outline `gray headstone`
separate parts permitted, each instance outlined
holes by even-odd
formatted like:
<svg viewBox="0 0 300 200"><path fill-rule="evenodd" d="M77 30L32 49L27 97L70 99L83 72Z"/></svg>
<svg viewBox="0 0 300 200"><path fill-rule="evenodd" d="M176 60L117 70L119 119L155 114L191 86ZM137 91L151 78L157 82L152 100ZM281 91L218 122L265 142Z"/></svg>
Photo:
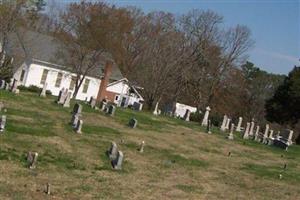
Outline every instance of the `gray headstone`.
<svg viewBox="0 0 300 200"><path fill-rule="evenodd" d="M129 126L132 128L136 128L136 127L138 123L138 121L134 118L133 118L129 120Z"/></svg>
<svg viewBox="0 0 300 200"><path fill-rule="evenodd" d="M71 123L73 128L76 128L77 125L79 120L79 115L77 114L73 114L72 116Z"/></svg>
<svg viewBox="0 0 300 200"><path fill-rule="evenodd" d="M114 116L116 108L114 105L109 105L108 110L108 112L107 113L112 116Z"/></svg>
<svg viewBox="0 0 300 200"><path fill-rule="evenodd" d="M63 88L62 88L59 94L58 99L58 104L64 104L65 101L68 94L68 90Z"/></svg>
<svg viewBox="0 0 300 200"><path fill-rule="evenodd" d="M6 124L6 115L2 115L0 119L0 132L4 132Z"/></svg>
<svg viewBox="0 0 300 200"><path fill-rule="evenodd" d="M108 152L109 157L111 160L115 160L117 158L117 154L118 150L117 145L114 141L113 143L112 141L111 146Z"/></svg>
<svg viewBox="0 0 300 200"><path fill-rule="evenodd" d="M91 97L90 102L89 103L92 108L95 108L96 106L96 102L97 102L95 98Z"/></svg>
<svg viewBox="0 0 300 200"><path fill-rule="evenodd" d="M138 102L134 102L132 107L133 109L133 110L137 111L141 111L143 106L143 104Z"/></svg>
<svg viewBox="0 0 300 200"><path fill-rule="evenodd" d="M70 101L72 93L70 92L68 92L68 93L63 104L63 107L70 107Z"/></svg>
<svg viewBox="0 0 300 200"><path fill-rule="evenodd" d="M6 84L5 80L0 80L0 89L5 89Z"/></svg>
<svg viewBox="0 0 300 200"><path fill-rule="evenodd" d="M145 142L143 140L140 146L139 151L141 153L145 152L144 151Z"/></svg>
<svg viewBox="0 0 300 200"><path fill-rule="evenodd" d="M186 121L190 121L190 117L191 111L188 109L187 108L184 116L183 119Z"/></svg>
<svg viewBox="0 0 300 200"><path fill-rule="evenodd" d="M124 157L123 153L121 152L123 151L118 151L117 156L117 158L116 159L112 161L113 168L117 170L121 170L122 169L122 165Z"/></svg>
<svg viewBox="0 0 300 200"><path fill-rule="evenodd" d="M18 85L18 81L15 79L13 79L13 82L11 88L11 92L16 93L16 92Z"/></svg>
<svg viewBox="0 0 300 200"><path fill-rule="evenodd" d="M36 152L28 152L27 157L27 161L29 165L29 168L32 169L36 168L37 159L38 157L38 153Z"/></svg>
<svg viewBox="0 0 300 200"><path fill-rule="evenodd" d="M80 115L82 112L82 105L78 103L76 103L73 108L73 114L76 115L76 114Z"/></svg>
<svg viewBox="0 0 300 200"><path fill-rule="evenodd" d="M77 124L75 128L76 133L81 134L82 133L81 128L82 130L83 120L79 120L78 119Z"/></svg>
<svg viewBox="0 0 300 200"><path fill-rule="evenodd" d="M206 132L209 134L213 133L211 131L212 124L211 120L208 120L207 127L206 128Z"/></svg>

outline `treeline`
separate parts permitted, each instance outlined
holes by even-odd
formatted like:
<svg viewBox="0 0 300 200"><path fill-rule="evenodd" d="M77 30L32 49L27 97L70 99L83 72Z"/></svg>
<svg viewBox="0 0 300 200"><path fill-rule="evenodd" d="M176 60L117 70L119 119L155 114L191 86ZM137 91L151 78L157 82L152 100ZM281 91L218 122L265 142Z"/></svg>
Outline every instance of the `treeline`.
<svg viewBox="0 0 300 200"><path fill-rule="evenodd" d="M0 6L1 23L0 27L1 41L8 41L7 33L15 31L20 27L38 31L55 37L61 46L57 56L57 60L62 60L68 68L77 73L74 97L86 74L96 68L104 57L110 58L118 65L122 72L132 83L144 88L142 92L146 108L152 109L157 102L162 106L167 103L174 102L180 102L194 106L201 110L209 105L212 109L212 115L220 117L224 114L234 117L242 116L247 120L254 119L261 122L265 122L265 101L273 96L274 92L281 83L285 77L280 75L271 74L261 70L247 61L247 51L253 46L254 42L251 38L250 30L246 26L238 25L231 27L225 27L223 17L214 11L208 10L193 10L178 17L171 13L159 11L146 14L136 7L118 8L103 2L87 2L71 3L59 13L53 4L46 14L39 12L44 6L44 1L34 1L18 0L13 3L9 1L3 1ZM27 7L29 2L34 2L31 6Z"/></svg>

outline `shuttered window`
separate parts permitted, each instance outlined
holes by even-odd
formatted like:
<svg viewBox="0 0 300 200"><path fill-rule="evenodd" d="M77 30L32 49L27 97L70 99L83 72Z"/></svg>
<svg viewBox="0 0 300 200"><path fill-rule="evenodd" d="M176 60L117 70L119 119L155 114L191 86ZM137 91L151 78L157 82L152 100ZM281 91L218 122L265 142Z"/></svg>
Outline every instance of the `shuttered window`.
<svg viewBox="0 0 300 200"><path fill-rule="evenodd" d="M24 79L25 74L25 70L23 69L21 73L20 79L21 83Z"/></svg>
<svg viewBox="0 0 300 200"><path fill-rule="evenodd" d="M76 79L75 75L74 77L73 75L70 83L69 90L73 90L75 86Z"/></svg>
<svg viewBox="0 0 300 200"><path fill-rule="evenodd" d="M41 79L40 84L44 85L46 81L49 70L45 69L44 68L43 73Z"/></svg>
<svg viewBox="0 0 300 200"><path fill-rule="evenodd" d="M54 86L59 88L61 84L62 80L63 73L62 75L62 73L58 73L57 76L55 84L56 85Z"/></svg>
<svg viewBox="0 0 300 200"><path fill-rule="evenodd" d="M83 93L87 93L90 81L89 79L85 79L85 80L83 88Z"/></svg>

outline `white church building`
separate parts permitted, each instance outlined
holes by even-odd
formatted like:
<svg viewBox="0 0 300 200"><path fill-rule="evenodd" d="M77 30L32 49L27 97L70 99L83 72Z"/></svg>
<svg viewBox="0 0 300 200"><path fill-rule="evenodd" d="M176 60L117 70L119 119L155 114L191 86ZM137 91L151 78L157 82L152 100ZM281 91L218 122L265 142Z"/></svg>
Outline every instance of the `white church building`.
<svg viewBox="0 0 300 200"><path fill-rule="evenodd" d="M55 56L59 47L52 37L35 32L30 31L26 31L22 37L22 47L17 48L18 53L23 50L24 57L15 68L13 78L18 80L19 84L27 87L32 86L36 86L42 88L46 82L47 84L47 88L53 95L57 96L62 88L68 89L71 93L75 88L75 80L76 74L71 72L56 59ZM119 106L127 107L129 105L133 105L134 102L142 103L144 100L140 94L137 91L136 87L131 85L127 79L123 77L119 69L116 65L113 64L109 78L109 83L106 88L107 92L109 92L110 96L109 100L112 101ZM86 76L77 94L76 99L83 100L92 98L96 98L101 84L101 79L104 75L104 63L92 71ZM17 51L15 47L13 51Z"/></svg>

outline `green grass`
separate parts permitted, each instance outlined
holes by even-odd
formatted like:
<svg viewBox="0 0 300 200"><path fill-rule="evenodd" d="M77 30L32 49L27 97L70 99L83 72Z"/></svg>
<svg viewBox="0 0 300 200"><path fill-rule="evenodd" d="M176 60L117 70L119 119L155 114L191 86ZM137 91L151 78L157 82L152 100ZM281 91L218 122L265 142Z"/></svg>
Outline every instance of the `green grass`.
<svg viewBox="0 0 300 200"><path fill-rule="evenodd" d="M3 172L0 178L0 195L12 199L44 199L44 195L35 191L28 192L24 185L35 185L39 187L49 181L54 187L53 194L59 199L87 199L91 198L100 199L129 199L133 197L137 199L150 198L162 199L166 197L170 199L242 199L251 193L254 199L261 199L261 189L266 195L267 200L269 196L275 199L294 199L295 195L300 195L300 190L297 186L300 182L300 146L294 145L287 151L248 140L243 140L239 133L235 133L234 140L230 141L226 139L227 133L221 133L218 127L213 127L211 136L205 133L205 127L201 127L198 122L189 122L165 116L155 116L150 112L137 112L130 109L117 108L115 116L111 117L100 111L95 110L80 101L72 101L69 109L55 103L55 97L40 98L36 93L23 92L19 95L15 95L6 91L0 91L0 101L4 101L7 111L7 124L5 132L0 135L0 161ZM124 154L123 170L119 171L112 169L111 162L106 153L112 140L117 142L118 147ZM82 134L75 134L70 124L71 112L75 102L80 102L83 106L83 121ZM37 168L29 171L26 160L27 151L35 151L39 153ZM134 117L139 121L136 129L128 128L128 121ZM137 152L142 140L146 142L144 153ZM285 187L285 192L278 191L274 193L272 188ZM227 157L227 151L232 151L232 157ZM283 164L287 162L287 169L283 170ZM255 182L255 187L249 185L248 182ZM235 191L239 196L234 196L231 191ZM280 173L284 178L278 179Z"/></svg>

